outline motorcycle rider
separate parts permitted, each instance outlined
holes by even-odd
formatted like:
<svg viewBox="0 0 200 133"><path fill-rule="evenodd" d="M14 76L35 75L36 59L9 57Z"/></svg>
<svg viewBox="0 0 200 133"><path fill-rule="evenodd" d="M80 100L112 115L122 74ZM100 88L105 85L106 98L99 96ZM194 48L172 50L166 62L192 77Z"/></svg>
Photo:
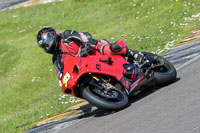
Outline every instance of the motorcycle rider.
<svg viewBox="0 0 200 133"><path fill-rule="evenodd" d="M63 60L65 54L68 54L72 56L78 57L82 57L86 56L93 50L98 50L101 54L110 55L114 55L130 56L135 57L133 58L139 62L143 62L144 56L141 52L131 50L126 47L122 47L118 44L112 43L104 39L99 40L93 39L91 34L87 32L78 32L74 30L67 30L65 31L61 34L57 32L56 31L56 30L50 27L47 27L40 30L37 35L37 42L40 47L43 48L46 53L53 54L53 56L52 60L57 72L60 79L61 79L64 65Z"/></svg>

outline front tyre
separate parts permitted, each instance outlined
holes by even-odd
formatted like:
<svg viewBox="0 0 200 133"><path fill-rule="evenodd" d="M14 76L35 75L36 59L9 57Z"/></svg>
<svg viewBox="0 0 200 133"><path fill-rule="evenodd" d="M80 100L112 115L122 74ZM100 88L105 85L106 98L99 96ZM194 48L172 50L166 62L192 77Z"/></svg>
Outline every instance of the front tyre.
<svg viewBox="0 0 200 133"><path fill-rule="evenodd" d="M127 95L126 95L120 90L114 89L110 89L108 93L107 91L107 94L100 93L102 92L97 92L95 87L90 85L83 90L82 94L83 98L87 100L89 103L99 108L106 110L120 110L126 107L128 103L128 99Z"/></svg>

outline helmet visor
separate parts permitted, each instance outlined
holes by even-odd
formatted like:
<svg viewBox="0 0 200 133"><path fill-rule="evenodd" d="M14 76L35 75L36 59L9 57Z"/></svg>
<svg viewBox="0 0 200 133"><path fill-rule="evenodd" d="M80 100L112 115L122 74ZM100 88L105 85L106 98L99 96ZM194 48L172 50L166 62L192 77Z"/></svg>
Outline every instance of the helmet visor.
<svg viewBox="0 0 200 133"><path fill-rule="evenodd" d="M54 42L54 35L52 33L48 33L48 35L47 33L45 38L44 36L44 42L43 42L45 45L45 49L48 50L51 48Z"/></svg>
<svg viewBox="0 0 200 133"><path fill-rule="evenodd" d="M46 50L48 51L52 46L54 42L54 35L51 33L45 33L47 34L43 34L43 42L41 47L42 47Z"/></svg>

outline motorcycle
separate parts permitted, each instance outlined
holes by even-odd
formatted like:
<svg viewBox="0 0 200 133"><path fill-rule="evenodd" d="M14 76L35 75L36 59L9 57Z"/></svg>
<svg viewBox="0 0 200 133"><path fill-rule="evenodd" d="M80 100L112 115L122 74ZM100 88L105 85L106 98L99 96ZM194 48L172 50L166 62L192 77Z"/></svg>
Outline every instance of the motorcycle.
<svg viewBox="0 0 200 133"><path fill-rule="evenodd" d="M119 55L101 55L98 51L92 50L87 57L74 57L67 54L63 56L64 64L64 70L61 79L61 87L63 92L69 94L73 95L76 97L82 98L86 100L91 104L99 108L106 110L120 110L126 107L129 101L129 97L136 95L141 92L145 89L158 85L162 86L167 85L175 81L177 73L173 65L168 61L162 57L155 54L146 52L142 52L144 55L144 60L141 64L132 57L123 57ZM127 47L127 46L124 40L120 40L115 43L123 47Z"/></svg>

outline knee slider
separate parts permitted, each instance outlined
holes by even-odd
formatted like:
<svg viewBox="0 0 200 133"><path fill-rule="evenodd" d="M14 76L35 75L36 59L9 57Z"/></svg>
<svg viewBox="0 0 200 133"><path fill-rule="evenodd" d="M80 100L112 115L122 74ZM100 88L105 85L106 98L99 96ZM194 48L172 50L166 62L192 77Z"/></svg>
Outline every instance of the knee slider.
<svg viewBox="0 0 200 133"><path fill-rule="evenodd" d="M114 43L110 44L110 47L111 51L115 53L120 52L122 51L122 47L118 44L112 44Z"/></svg>

